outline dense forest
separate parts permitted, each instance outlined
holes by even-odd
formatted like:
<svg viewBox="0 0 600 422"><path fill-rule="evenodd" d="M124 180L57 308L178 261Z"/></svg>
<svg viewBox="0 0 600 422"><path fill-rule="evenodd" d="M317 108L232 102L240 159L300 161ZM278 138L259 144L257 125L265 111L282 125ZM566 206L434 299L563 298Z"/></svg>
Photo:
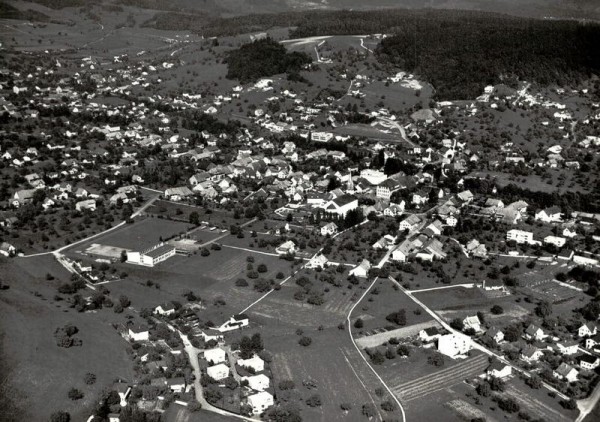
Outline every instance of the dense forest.
<svg viewBox="0 0 600 422"><path fill-rule="evenodd" d="M437 99L471 99L481 94L484 85L518 78L546 85L551 84L565 85L576 82L600 71L600 55L597 50L600 43L600 25L573 21L555 21L526 19L497 14L465 11L396 9L368 11L319 11L248 16L214 20L203 27L200 33L216 36L264 30L275 27L291 27L290 38L327 35L346 35L386 33L395 35L383 40L375 52L380 61L415 73L435 86Z"/></svg>
<svg viewBox="0 0 600 422"><path fill-rule="evenodd" d="M394 64L403 69L416 73L436 87L436 97L441 100L471 99L481 94L485 85L498 83L507 77L536 82L542 85L555 84L562 86L577 82L600 70L600 55L598 51L600 43L600 26L595 24L581 24L570 21L547 21L507 18L477 19L462 20L442 19L416 19L412 24L396 29L394 36L383 39L376 51L381 62Z"/></svg>
<svg viewBox="0 0 600 422"><path fill-rule="evenodd" d="M239 49L229 52L227 59L228 71L227 78L232 79L237 79L242 83L252 82L262 77L285 73L290 74L296 74L303 66L312 62L311 57L304 53L298 52L287 53L285 47L270 38L266 38L242 45Z"/></svg>

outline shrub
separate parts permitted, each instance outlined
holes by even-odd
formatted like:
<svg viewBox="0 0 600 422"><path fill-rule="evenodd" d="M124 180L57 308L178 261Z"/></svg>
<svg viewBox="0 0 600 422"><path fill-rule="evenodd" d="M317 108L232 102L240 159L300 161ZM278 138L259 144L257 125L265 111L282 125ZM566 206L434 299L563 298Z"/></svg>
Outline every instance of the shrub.
<svg viewBox="0 0 600 422"><path fill-rule="evenodd" d="M84 396L84 394L79 390L75 388L71 388L68 393L68 397L72 400L79 400L83 398Z"/></svg>
<svg viewBox="0 0 600 422"><path fill-rule="evenodd" d="M314 394L316 395L313 395L306 400L306 404L311 407L316 407L321 406L322 402L322 401L319 395L318 394Z"/></svg>
<svg viewBox="0 0 600 422"><path fill-rule="evenodd" d="M93 385L96 381L96 375L88 372L88 373L85 374L84 379L85 384L89 385Z"/></svg>
<svg viewBox="0 0 600 422"><path fill-rule="evenodd" d="M305 347L306 347L312 344L312 339L309 337L304 336L299 340L299 344Z"/></svg>
<svg viewBox="0 0 600 422"><path fill-rule="evenodd" d="M240 287L244 287L248 286L248 282L244 279L242 278L238 278L235 283L236 286Z"/></svg>

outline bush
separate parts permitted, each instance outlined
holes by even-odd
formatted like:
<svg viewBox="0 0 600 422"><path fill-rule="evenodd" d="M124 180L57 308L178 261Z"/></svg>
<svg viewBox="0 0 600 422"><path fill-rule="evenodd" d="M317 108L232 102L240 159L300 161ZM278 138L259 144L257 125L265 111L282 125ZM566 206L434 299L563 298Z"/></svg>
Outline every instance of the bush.
<svg viewBox="0 0 600 422"><path fill-rule="evenodd" d="M503 308L499 305L494 305L490 310L491 313L495 315L499 315L504 313L504 312Z"/></svg>
<svg viewBox="0 0 600 422"><path fill-rule="evenodd" d="M519 411L520 410L520 406L519 405L514 399L510 398L503 398L498 401L498 407L508 413L514 413Z"/></svg>
<svg viewBox="0 0 600 422"><path fill-rule="evenodd" d="M50 418L50 422L70 422L71 418L70 414L68 412L62 411L53 412Z"/></svg>
<svg viewBox="0 0 600 422"><path fill-rule="evenodd" d="M387 412L391 412L395 410L396 408L395 404L390 401L385 401L381 403L381 407L383 410Z"/></svg>
<svg viewBox="0 0 600 422"><path fill-rule="evenodd" d="M96 381L96 375L88 372L88 373L85 374L84 379L85 384L89 385L93 385Z"/></svg>
<svg viewBox="0 0 600 422"><path fill-rule="evenodd" d="M205 247L204 246L201 250L201 256L206 257L210 255L210 251Z"/></svg>
<svg viewBox="0 0 600 422"><path fill-rule="evenodd" d="M79 400L83 398L84 396L84 394L79 390L75 388L71 388L68 393L68 395L69 399L74 400Z"/></svg>
<svg viewBox="0 0 600 422"><path fill-rule="evenodd" d="M437 353L433 355L429 357L428 356L427 362L432 365L438 367L443 366L444 364L444 359L442 355L438 353Z"/></svg>
<svg viewBox="0 0 600 422"><path fill-rule="evenodd" d="M306 347L312 344L312 339L309 337L304 336L299 340L299 344L305 347Z"/></svg>
<svg viewBox="0 0 600 422"><path fill-rule="evenodd" d="M316 407L321 406L322 402L320 397L318 394L314 394L316 395L313 395L306 400L306 404L311 407Z"/></svg>
<svg viewBox="0 0 600 422"><path fill-rule="evenodd" d="M238 278L235 283L236 286L240 287L244 287L248 286L248 282L244 279L242 278Z"/></svg>
<svg viewBox="0 0 600 422"><path fill-rule="evenodd" d="M268 270L267 266L264 264L259 264L257 268L257 271L260 273L266 273Z"/></svg>
<svg viewBox="0 0 600 422"><path fill-rule="evenodd" d="M358 329L362 329L364 325L363 320L360 318L359 318L355 321L354 326L354 327Z"/></svg>

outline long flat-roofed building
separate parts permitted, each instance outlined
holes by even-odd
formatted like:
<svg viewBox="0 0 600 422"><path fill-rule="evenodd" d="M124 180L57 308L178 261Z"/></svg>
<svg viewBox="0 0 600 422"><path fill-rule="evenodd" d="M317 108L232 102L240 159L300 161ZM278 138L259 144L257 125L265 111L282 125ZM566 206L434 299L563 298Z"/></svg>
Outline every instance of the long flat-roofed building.
<svg viewBox="0 0 600 422"><path fill-rule="evenodd" d="M133 251L127 252L127 263L152 267L176 254L176 249L171 245L165 243L161 243L141 252L137 252Z"/></svg>

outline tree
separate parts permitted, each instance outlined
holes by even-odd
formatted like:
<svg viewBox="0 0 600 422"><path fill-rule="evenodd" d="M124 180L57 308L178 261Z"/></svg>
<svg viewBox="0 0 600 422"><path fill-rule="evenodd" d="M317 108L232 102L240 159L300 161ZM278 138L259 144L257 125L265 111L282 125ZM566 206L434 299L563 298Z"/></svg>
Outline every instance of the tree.
<svg viewBox="0 0 600 422"><path fill-rule="evenodd" d="M409 346L405 345L399 345L397 349L397 352L399 356L409 356L410 354L410 350Z"/></svg>
<svg viewBox="0 0 600 422"><path fill-rule="evenodd" d="M200 217L198 212L194 211L189 215L189 220L190 224L197 226L200 224Z"/></svg>
<svg viewBox="0 0 600 422"><path fill-rule="evenodd" d="M540 317L544 318L548 316L552 313L552 307L550 303L546 301L542 301L536 306L535 311L536 315Z"/></svg>
<svg viewBox="0 0 600 422"><path fill-rule="evenodd" d="M499 305L495 304L497 305L492 306L492 307L490 310L491 313L495 315L499 315L504 313L504 312L503 308Z"/></svg>
<svg viewBox="0 0 600 422"><path fill-rule="evenodd" d="M88 372L88 373L85 374L84 379L85 384L89 385L93 385L96 381L96 375Z"/></svg>
<svg viewBox="0 0 600 422"><path fill-rule="evenodd" d="M368 418L375 416L376 412L376 410L372 404L368 403L362 406L362 414Z"/></svg>
<svg viewBox="0 0 600 422"><path fill-rule="evenodd" d="M322 402L321 397L317 394L310 396L306 401L305 403L309 406L312 407L316 407L321 406Z"/></svg>
<svg viewBox="0 0 600 422"><path fill-rule="evenodd" d="M508 413L514 413L519 411L520 407L518 403L513 399L509 397L505 398L503 398L498 401L498 407Z"/></svg>
<svg viewBox="0 0 600 422"><path fill-rule="evenodd" d="M398 312L395 312L388 314L385 319L396 324L402 326L406 325L406 313L404 309L400 309Z"/></svg>
<svg viewBox="0 0 600 422"><path fill-rule="evenodd" d="M360 318L359 318L355 321L354 326L354 327L358 329L362 329L364 325L363 320Z"/></svg>
<svg viewBox="0 0 600 422"><path fill-rule="evenodd" d="M304 336L299 340L299 344L305 347L306 347L312 344L312 339L309 337Z"/></svg>
<svg viewBox="0 0 600 422"><path fill-rule="evenodd" d="M258 265L257 270L260 273L266 273L268 270L267 266L263 263Z"/></svg>
<svg viewBox="0 0 600 422"><path fill-rule="evenodd" d="M526 384L533 389L540 389L542 386L542 382L539 376L535 375L535 374L525 380Z"/></svg>
<svg viewBox="0 0 600 422"><path fill-rule="evenodd" d="M487 397L491 395L491 390L490 385L486 382L482 382L477 385L477 386L476 390L479 395L483 397Z"/></svg>
<svg viewBox="0 0 600 422"><path fill-rule="evenodd" d="M84 396L84 394L79 390L75 388L71 388L68 393L68 397L72 400L79 400L83 398Z"/></svg>
<svg viewBox="0 0 600 422"><path fill-rule="evenodd" d="M58 411L51 414L50 422L70 422L71 418L70 414L68 412L62 411Z"/></svg>
<svg viewBox="0 0 600 422"><path fill-rule="evenodd" d="M456 330L461 331L464 329L464 325L463 320L459 319L460 318L455 318L450 322L450 326Z"/></svg>
<svg viewBox="0 0 600 422"><path fill-rule="evenodd" d="M440 354L440 353L436 353L431 356L428 357L427 362L432 365L438 367L445 365L444 364L444 360L443 355Z"/></svg>

